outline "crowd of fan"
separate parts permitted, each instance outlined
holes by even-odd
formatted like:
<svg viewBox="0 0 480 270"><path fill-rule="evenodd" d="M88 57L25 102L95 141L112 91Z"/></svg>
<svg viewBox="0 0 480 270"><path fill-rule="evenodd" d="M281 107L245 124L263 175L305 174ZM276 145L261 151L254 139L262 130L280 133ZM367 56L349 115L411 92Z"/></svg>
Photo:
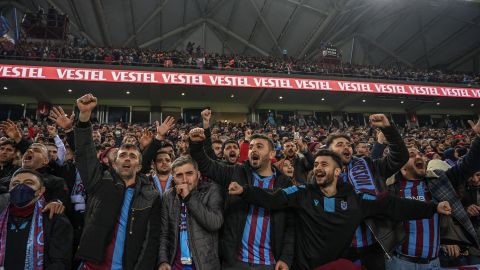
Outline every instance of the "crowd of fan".
<svg viewBox="0 0 480 270"><path fill-rule="evenodd" d="M79 39L73 39L66 45L61 45L46 41L42 43L35 43L18 40L14 47L0 46L0 54L2 58L36 61L56 61L82 63L95 63L113 65L142 66L149 66L175 68L183 68L225 70L248 72L298 74L309 74L331 76L351 77L396 80L476 85L480 84L480 75L455 72L447 72L439 70L430 70L410 68L400 64L387 67L357 65L344 63L329 63L321 61L296 59L292 57L233 55L226 55L215 53L205 53L198 45L195 50L190 43L186 50L170 50L166 51L146 48L124 48L96 47L88 46L86 42L78 42Z"/></svg>
<svg viewBox="0 0 480 270"><path fill-rule="evenodd" d="M212 112L206 108L201 114L202 122L196 125L177 122L170 116L152 126L126 123L100 124L89 122L97 101L90 93L78 99L79 117L67 116L61 107L53 108L48 122L25 119L15 122L8 120L0 123L0 229L0 266L6 269L22 269L32 264L52 269L108 269L359 269L359 264L368 269L410 269L415 266L455 266L480 263L478 246L480 227L480 123L469 122L471 128L441 129L419 128L395 128L383 114L371 115L369 126L305 125L294 124L278 126L268 124L212 122ZM395 234L380 234L395 224L379 225L386 219L404 222L405 238ZM279 209L286 207L299 209L294 219L293 213ZM255 230L256 218L265 224ZM272 194L258 187L278 190ZM385 196L386 189L395 195Z"/></svg>

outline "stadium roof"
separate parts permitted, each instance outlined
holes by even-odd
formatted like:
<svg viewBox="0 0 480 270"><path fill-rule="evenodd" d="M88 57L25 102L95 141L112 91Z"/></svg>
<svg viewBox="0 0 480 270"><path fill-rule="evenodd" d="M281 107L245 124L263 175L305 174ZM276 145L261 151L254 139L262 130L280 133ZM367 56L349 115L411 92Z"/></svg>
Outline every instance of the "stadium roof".
<svg viewBox="0 0 480 270"><path fill-rule="evenodd" d="M11 17L8 12L15 6L21 15L24 10L36 11L39 4L46 10L50 4L70 17L73 32L83 36L96 46L161 48L165 49L184 48L189 40L206 48L207 52L220 52L241 54L281 56L283 49L287 50L289 56L313 58L319 55L321 42L331 42L342 49L344 61L349 61L353 54L353 63L384 65L395 63L412 66L472 71L475 61L478 67L480 48L480 3L476 0L316 0L34 0L0 0L0 7L4 7L3 14Z"/></svg>

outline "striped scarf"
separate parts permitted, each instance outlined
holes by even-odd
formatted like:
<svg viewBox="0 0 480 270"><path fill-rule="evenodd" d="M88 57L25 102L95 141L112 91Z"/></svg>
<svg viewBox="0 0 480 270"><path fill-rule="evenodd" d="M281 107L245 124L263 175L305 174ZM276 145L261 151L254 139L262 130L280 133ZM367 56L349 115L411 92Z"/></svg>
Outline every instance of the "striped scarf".
<svg viewBox="0 0 480 270"><path fill-rule="evenodd" d="M45 204L45 200L42 196L35 204L34 212L27 242L24 270L43 270L44 254L44 244L43 219L42 210ZM4 265L6 249L7 232L9 212L9 207L7 207L0 215L0 269L4 269Z"/></svg>

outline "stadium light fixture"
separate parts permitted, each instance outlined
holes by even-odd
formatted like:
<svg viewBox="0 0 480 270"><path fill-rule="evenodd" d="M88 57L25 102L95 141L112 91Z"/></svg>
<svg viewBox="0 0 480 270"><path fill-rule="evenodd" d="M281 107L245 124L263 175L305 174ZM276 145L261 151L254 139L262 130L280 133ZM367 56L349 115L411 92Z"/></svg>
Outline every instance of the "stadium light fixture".
<svg viewBox="0 0 480 270"><path fill-rule="evenodd" d="M4 90L8 90L8 87L4 86L3 89Z"/></svg>
<svg viewBox="0 0 480 270"><path fill-rule="evenodd" d="M470 106L473 107L476 105L472 103Z"/></svg>
<svg viewBox="0 0 480 270"><path fill-rule="evenodd" d="M283 96L279 96L279 99L282 100L283 98Z"/></svg>
<svg viewBox="0 0 480 270"><path fill-rule="evenodd" d="M234 98L235 96L236 95L232 94L231 93L230 98Z"/></svg>
<svg viewBox="0 0 480 270"><path fill-rule="evenodd" d="M439 106L440 104L440 102L437 102L436 105Z"/></svg>
<svg viewBox="0 0 480 270"><path fill-rule="evenodd" d="M185 96L185 93L183 92L180 94L183 96Z"/></svg>
<svg viewBox="0 0 480 270"><path fill-rule="evenodd" d="M129 95L130 93L130 91L126 91L126 94Z"/></svg>
<svg viewBox="0 0 480 270"><path fill-rule="evenodd" d="M399 102L402 104L404 104L404 101Z"/></svg>
<svg viewBox="0 0 480 270"><path fill-rule="evenodd" d="M72 91L72 89L68 89L68 92L71 93Z"/></svg>
<svg viewBox="0 0 480 270"><path fill-rule="evenodd" d="M364 103L367 101L364 99L361 101Z"/></svg>
<svg viewBox="0 0 480 270"><path fill-rule="evenodd" d="M325 101L325 98L321 98L322 101Z"/></svg>

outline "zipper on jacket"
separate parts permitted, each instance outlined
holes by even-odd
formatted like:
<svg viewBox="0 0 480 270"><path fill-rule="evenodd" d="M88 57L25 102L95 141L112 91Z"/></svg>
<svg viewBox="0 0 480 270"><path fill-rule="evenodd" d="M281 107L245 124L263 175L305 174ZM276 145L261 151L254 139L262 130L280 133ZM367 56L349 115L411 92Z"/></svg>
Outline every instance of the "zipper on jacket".
<svg viewBox="0 0 480 270"><path fill-rule="evenodd" d="M134 215L135 211L135 209L132 209L131 217L130 222L130 229L129 233L130 235L133 234L133 225L135 217Z"/></svg>
<svg viewBox="0 0 480 270"><path fill-rule="evenodd" d="M390 254L388 253L384 247L375 234L371 228L369 224L365 223L369 229L372 233L372 234L376 240L377 242L381 247L384 252L384 253L387 257L388 260L392 259L391 258Z"/></svg>

